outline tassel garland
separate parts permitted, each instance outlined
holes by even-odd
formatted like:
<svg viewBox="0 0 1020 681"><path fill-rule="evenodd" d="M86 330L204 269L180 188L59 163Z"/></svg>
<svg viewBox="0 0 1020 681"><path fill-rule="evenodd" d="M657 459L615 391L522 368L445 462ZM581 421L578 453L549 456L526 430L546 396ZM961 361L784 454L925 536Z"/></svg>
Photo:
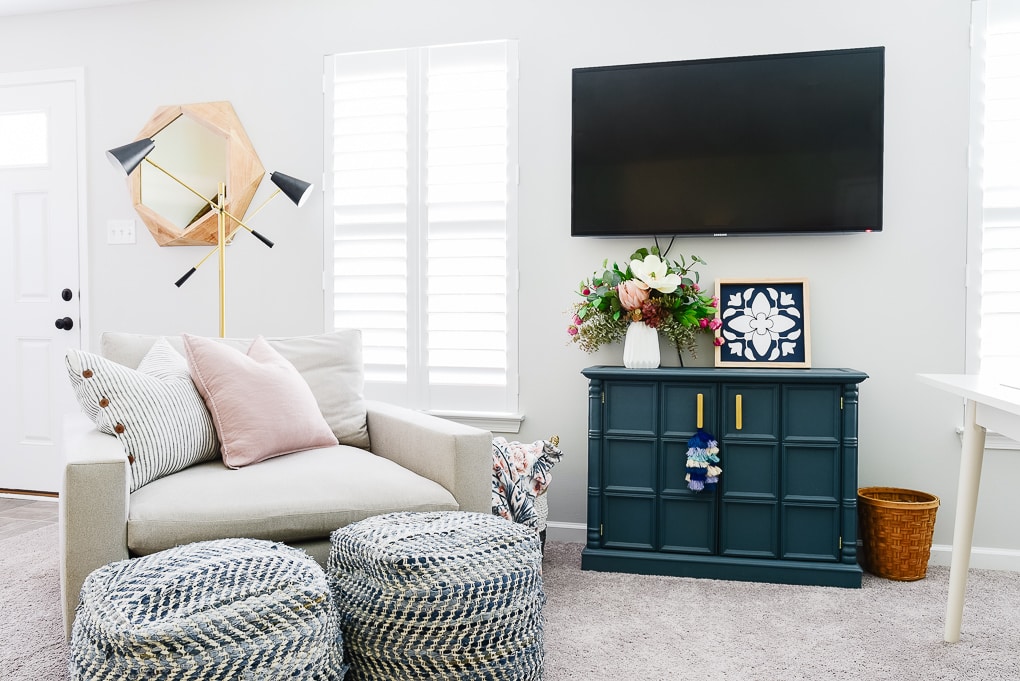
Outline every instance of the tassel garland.
<svg viewBox="0 0 1020 681"><path fill-rule="evenodd" d="M719 450L717 441L711 434L699 428L688 442L686 469L686 479L689 489L698 492L704 490L714 491L722 470L718 465L719 461L718 454Z"/></svg>

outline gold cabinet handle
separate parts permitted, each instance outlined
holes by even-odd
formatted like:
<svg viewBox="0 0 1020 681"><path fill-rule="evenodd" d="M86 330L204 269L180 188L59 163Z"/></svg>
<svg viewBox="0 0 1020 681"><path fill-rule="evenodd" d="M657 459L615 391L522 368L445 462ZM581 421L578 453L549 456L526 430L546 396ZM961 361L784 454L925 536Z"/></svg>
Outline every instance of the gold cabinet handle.
<svg viewBox="0 0 1020 681"><path fill-rule="evenodd" d="M737 430L742 430L742 395L737 393L735 400L736 415L736 419L735 426Z"/></svg>
<svg viewBox="0 0 1020 681"><path fill-rule="evenodd" d="M697 428L699 429L703 428L704 404L704 395L701 393L697 393Z"/></svg>

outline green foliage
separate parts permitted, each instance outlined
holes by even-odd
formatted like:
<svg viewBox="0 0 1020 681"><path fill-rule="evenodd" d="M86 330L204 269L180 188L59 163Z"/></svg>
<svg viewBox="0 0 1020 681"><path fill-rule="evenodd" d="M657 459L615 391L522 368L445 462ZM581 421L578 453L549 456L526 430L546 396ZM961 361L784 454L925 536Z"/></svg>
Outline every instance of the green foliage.
<svg viewBox="0 0 1020 681"><path fill-rule="evenodd" d="M574 305L574 317L568 329L571 339L589 354L603 345L623 340L629 323L637 321L645 322L667 337L673 345L694 355L697 333L711 333L718 324L715 320L717 300L701 291L699 286L700 274L693 267L708 264L696 255L690 255L690 266L681 254L679 261L661 260L658 247L635 250L625 267L603 261L601 274L593 273L592 277L581 282L577 291L582 299ZM625 299L621 300L621 285L626 285Z"/></svg>

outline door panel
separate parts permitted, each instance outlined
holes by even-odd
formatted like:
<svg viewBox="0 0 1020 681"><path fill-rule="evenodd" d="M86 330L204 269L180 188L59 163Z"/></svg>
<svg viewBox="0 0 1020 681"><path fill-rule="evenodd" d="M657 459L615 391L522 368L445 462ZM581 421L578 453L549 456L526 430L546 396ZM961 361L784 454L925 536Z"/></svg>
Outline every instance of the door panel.
<svg viewBox="0 0 1020 681"><path fill-rule="evenodd" d="M720 541L721 555L760 558L776 558L778 554L778 505L773 503L747 502L731 502L723 501L722 509Z"/></svg>
<svg viewBox="0 0 1020 681"><path fill-rule="evenodd" d="M8 239L6 248L0 250L0 314L5 321L0 343L4 374L11 382L0 398L0 488L51 493L59 489L63 465L62 442L66 416L79 413L62 364L66 349L81 347L81 322L79 273L78 118L79 76L29 84L26 78L4 77L0 82L0 135L18 139L25 147L0 155L0 232ZM36 139L20 130L30 120L30 131L40 132ZM56 320L70 319L70 328L57 329Z"/></svg>
<svg viewBox="0 0 1020 681"><path fill-rule="evenodd" d="M726 439L734 437L764 439L779 439L779 425L778 421L779 407L778 385L727 385L723 387L722 422L721 438Z"/></svg>

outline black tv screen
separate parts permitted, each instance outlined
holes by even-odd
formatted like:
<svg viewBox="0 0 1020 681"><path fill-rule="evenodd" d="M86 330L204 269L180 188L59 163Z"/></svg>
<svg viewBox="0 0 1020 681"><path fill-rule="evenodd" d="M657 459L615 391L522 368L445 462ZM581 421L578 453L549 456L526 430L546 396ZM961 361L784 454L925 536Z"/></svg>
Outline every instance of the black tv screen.
<svg viewBox="0 0 1020 681"><path fill-rule="evenodd" d="M731 235L869 232L882 230L884 86L884 47L867 48L573 69L571 235L576 236Z"/></svg>

